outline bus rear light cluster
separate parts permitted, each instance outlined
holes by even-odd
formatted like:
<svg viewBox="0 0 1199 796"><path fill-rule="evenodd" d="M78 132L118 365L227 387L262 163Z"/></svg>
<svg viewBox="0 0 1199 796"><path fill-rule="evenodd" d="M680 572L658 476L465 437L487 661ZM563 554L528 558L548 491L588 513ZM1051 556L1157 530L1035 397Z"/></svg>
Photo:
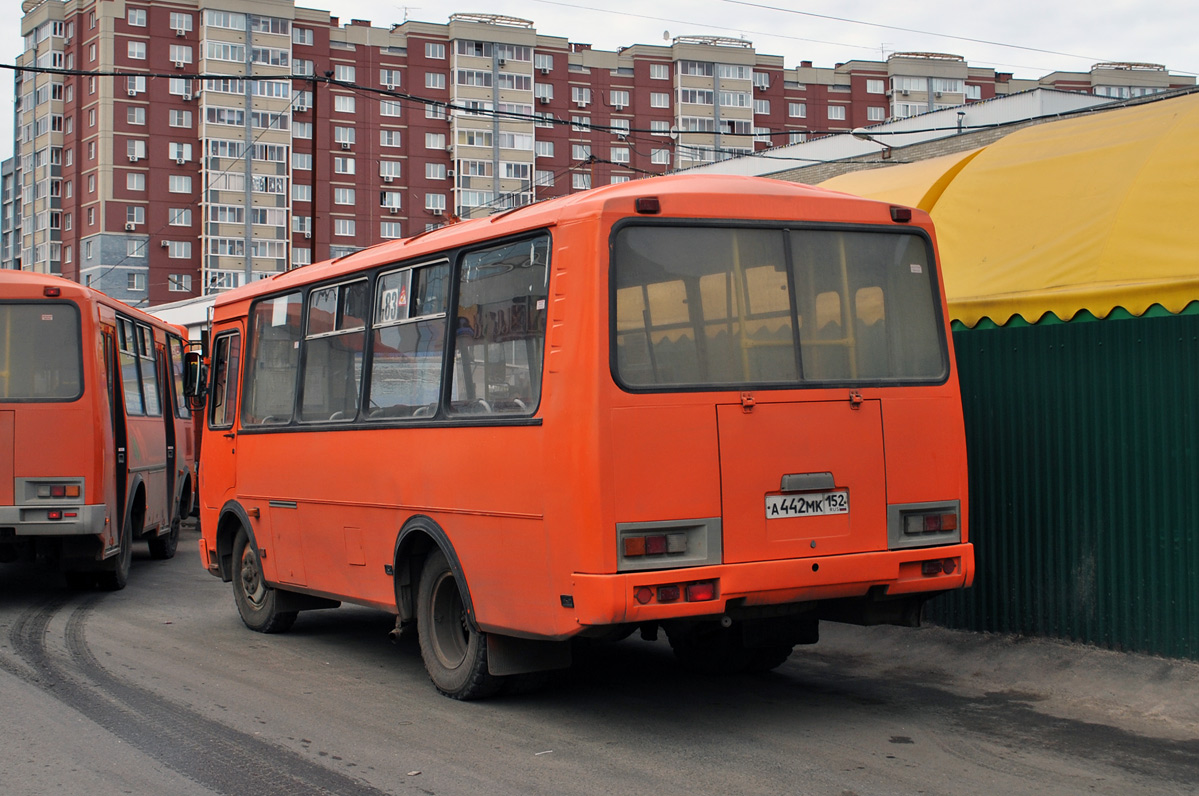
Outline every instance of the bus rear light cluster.
<svg viewBox="0 0 1199 796"><path fill-rule="evenodd" d="M43 484L37 486L37 497L53 499L76 498L80 497L80 486L76 484Z"/></svg>
<svg viewBox="0 0 1199 796"><path fill-rule="evenodd" d="M951 575L957 570L957 563L956 559L950 558L925 561L921 563L921 568L922 574L926 576L933 576L942 574Z"/></svg>
<svg viewBox="0 0 1199 796"><path fill-rule="evenodd" d="M913 513L904 516L904 533L909 536L930 533L939 533L957 530L957 515L953 513L931 513L927 514Z"/></svg>
<svg viewBox="0 0 1199 796"><path fill-rule="evenodd" d="M655 586L639 586L634 593L634 598L639 605L647 605L654 602L661 604L668 604L682 601L687 602L700 602L716 600L716 581L711 580L682 584L670 584Z"/></svg>
<svg viewBox="0 0 1199 796"><path fill-rule="evenodd" d="M687 549L687 534L683 532L627 536L623 537L623 556L628 557L653 556L685 553Z"/></svg>

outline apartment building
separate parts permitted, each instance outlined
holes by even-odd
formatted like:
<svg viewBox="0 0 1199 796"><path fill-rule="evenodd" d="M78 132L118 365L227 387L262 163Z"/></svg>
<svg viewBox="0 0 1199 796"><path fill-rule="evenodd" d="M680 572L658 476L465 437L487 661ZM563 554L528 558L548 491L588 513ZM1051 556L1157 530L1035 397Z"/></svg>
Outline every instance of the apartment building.
<svg viewBox="0 0 1199 796"><path fill-rule="evenodd" d="M748 40L708 36L681 36L659 45L638 44L610 52L538 32L530 20L484 14L452 14L446 24L410 21L384 28L275 0L25 0L22 6L25 46L16 75L16 137L12 162L4 172L4 265L61 274L135 304L152 305L222 290L375 243L537 200L760 150L1043 85L1114 96L1194 84L1152 64L1098 65L1089 73L1055 73L1039 81L1022 81L941 53L897 53L882 61L851 61L828 69L757 52Z"/></svg>

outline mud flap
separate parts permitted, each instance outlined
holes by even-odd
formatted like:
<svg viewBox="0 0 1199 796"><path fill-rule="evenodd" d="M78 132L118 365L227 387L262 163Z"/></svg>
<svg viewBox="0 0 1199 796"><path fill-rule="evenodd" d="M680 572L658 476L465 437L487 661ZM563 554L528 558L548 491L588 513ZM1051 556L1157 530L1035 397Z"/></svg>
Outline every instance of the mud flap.
<svg viewBox="0 0 1199 796"><path fill-rule="evenodd" d="M487 633L488 672L493 675L502 676L568 668L572 661L570 641L555 641L533 640Z"/></svg>

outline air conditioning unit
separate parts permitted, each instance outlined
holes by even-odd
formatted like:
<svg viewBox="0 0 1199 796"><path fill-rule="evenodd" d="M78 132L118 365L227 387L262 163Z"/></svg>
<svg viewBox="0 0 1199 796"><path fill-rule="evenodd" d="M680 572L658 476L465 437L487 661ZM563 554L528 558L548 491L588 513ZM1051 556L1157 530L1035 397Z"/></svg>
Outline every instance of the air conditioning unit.
<svg viewBox="0 0 1199 796"><path fill-rule="evenodd" d="M178 157L175 161L177 165L183 165L187 163L186 159L182 157Z"/></svg>
<svg viewBox="0 0 1199 796"><path fill-rule="evenodd" d="M547 96L539 96L538 99L540 104L545 105L550 104L551 98Z"/></svg>
<svg viewBox="0 0 1199 796"><path fill-rule="evenodd" d="M456 176L456 170L454 169L448 169L447 172L447 176L452 178Z"/></svg>
<svg viewBox="0 0 1199 796"><path fill-rule="evenodd" d="M391 175L382 175L382 181L385 183L391 183L394 181L394 177Z"/></svg>
<svg viewBox="0 0 1199 796"><path fill-rule="evenodd" d="M165 239L160 241L160 247L163 248L169 248L170 246L170 241Z"/></svg>
<svg viewBox="0 0 1199 796"><path fill-rule="evenodd" d="M398 214L399 208L394 206L389 206L388 209L390 214Z"/></svg>
<svg viewBox="0 0 1199 796"><path fill-rule="evenodd" d="M387 83L386 86L386 90L390 91L394 91L395 87L393 83Z"/></svg>
<svg viewBox="0 0 1199 796"><path fill-rule="evenodd" d="M129 158L129 162L138 162L141 158L137 155L129 155L128 160Z"/></svg>
<svg viewBox="0 0 1199 796"><path fill-rule="evenodd" d="M129 97L136 97L138 93L137 90L133 89L129 89L127 93Z"/></svg>
<svg viewBox="0 0 1199 796"><path fill-rule="evenodd" d="M904 96L908 96L910 93L910 91L906 89L902 89L904 90L901 90L901 95Z"/></svg>
<svg viewBox="0 0 1199 796"><path fill-rule="evenodd" d="M499 59L498 60L498 65L501 69L502 68L506 66L506 59L502 58L501 58Z"/></svg>
<svg viewBox="0 0 1199 796"><path fill-rule="evenodd" d="M551 70L551 69L547 67L543 67L539 70L542 75L546 75L550 74Z"/></svg>
<svg viewBox="0 0 1199 796"><path fill-rule="evenodd" d="M446 151L447 153L451 153L455 150L453 150L453 145L451 144L446 146Z"/></svg>
<svg viewBox="0 0 1199 796"><path fill-rule="evenodd" d="M133 231L136 225L132 222L127 222L124 227L126 231Z"/></svg>
<svg viewBox="0 0 1199 796"><path fill-rule="evenodd" d="M581 108L585 108L589 104L587 101L583 100L577 100L576 103L577 107Z"/></svg>
<svg viewBox="0 0 1199 796"><path fill-rule="evenodd" d="M433 208L428 211L435 216L442 216L444 212L441 208Z"/></svg>
<svg viewBox="0 0 1199 796"><path fill-rule="evenodd" d="M626 106L618 104L613 106L613 110L616 111L622 111L626 108L624 107Z"/></svg>
<svg viewBox="0 0 1199 796"><path fill-rule="evenodd" d="M934 94L936 98L941 98L942 96L942 92L937 90Z"/></svg>
<svg viewBox="0 0 1199 796"><path fill-rule="evenodd" d="M185 37L187 33L186 29L180 28L175 29L175 33L177 37Z"/></svg>
<svg viewBox="0 0 1199 796"><path fill-rule="evenodd" d="M184 93L182 96L183 101L190 101L193 97L194 96L190 93Z"/></svg>
<svg viewBox="0 0 1199 796"><path fill-rule="evenodd" d="M179 60L174 62L175 68L180 69L185 68L186 62Z"/></svg>
<svg viewBox="0 0 1199 796"><path fill-rule="evenodd" d="M308 106L305 104L298 104L294 106L294 112L300 113L308 111Z"/></svg>
<svg viewBox="0 0 1199 796"><path fill-rule="evenodd" d="M348 142L342 142L340 147L344 150L350 150L352 145Z"/></svg>
<svg viewBox="0 0 1199 796"><path fill-rule="evenodd" d="M304 232L304 238L307 239L311 239L312 237L312 233L311 231L308 231Z"/></svg>

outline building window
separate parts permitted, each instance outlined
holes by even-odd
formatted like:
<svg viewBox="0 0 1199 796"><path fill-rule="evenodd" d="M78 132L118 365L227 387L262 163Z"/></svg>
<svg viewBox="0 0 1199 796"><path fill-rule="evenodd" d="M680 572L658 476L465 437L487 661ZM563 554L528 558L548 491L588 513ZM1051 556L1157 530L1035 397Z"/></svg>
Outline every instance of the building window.
<svg viewBox="0 0 1199 796"><path fill-rule="evenodd" d="M146 108L143 106L129 105L127 108L127 122L131 125L145 125L146 121Z"/></svg>
<svg viewBox="0 0 1199 796"><path fill-rule="evenodd" d="M653 149L651 152L651 163L658 165L669 165L670 161L670 149Z"/></svg>
<svg viewBox="0 0 1199 796"><path fill-rule="evenodd" d="M552 141L537 140L535 143L535 157L553 157L555 151L554 142Z"/></svg>
<svg viewBox="0 0 1199 796"><path fill-rule="evenodd" d="M380 237L384 239L397 239L403 237L401 223L397 221L382 221L380 224Z"/></svg>
<svg viewBox="0 0 1199 796"><path fill-rule="evenodd" d="M126 257L145 257L146 243L144 240L133 239L126 240Z"/></svg>
<svg viewBox="0 0 1199 796"><path fill-rule="evenodd" d="M651 80L652 79L661 80L670 80L670 64L654 63L649 66Z"/></svg>
<svg viewBox="0 0 1199 796"><path fill-rule="evenodd" d="M127 51L129 59L144 60L146 57L146 43L143 41L129 41L127 44Z"/></svg>
<svg viewBox="0 0 1199 796"><path fill-rule="evenodd" d="M846 106L842 105L830 105L828 108L828 119L831 121L842 121L846 119Z"/></svg>
<svg viewBox="0 0 1199 796"><path fill-rule="evenodd" d="M789 144L798 144L805 143L807 139L806 133L800 132L789 132Z"/></svg>
<svg viewBox="0 0 1199 796"><path fill-rule="evenodd" d="M340 218L334 219L334 235L342 237L353 237L355 234L355 228L356 224L354 219Z"/></svg>
<svg viewBox="0 0 1199 796"><path fill-rule="evenodd" d="M766 115L770 114L770 101L765 99L755 99L753 102L753 113L756 115Z"/></svg>
<svg viewBox="0 0 1199 796"><path fill-rule="evenodd" d="M591 116L584 116L572 115L571 120L572 124L571 129L573 131L589 131L591 128Z"/></svg>
<svg viewBox="0 0 1199 796"><path fill-rule="evenodd" d="M791 118L806 118L806 103L800 102L790 102L788 108L788 113Z"/></svg>
<svg viewBox="0 0 1199 796"><path fill-rule="evenodd" d="M552 187L555 183L555 172L551 170L536 170L535 175L535 185L542 187Z"/></svg>
<svg viewBox="0 0 1199 796"><path fill-rule="evenodd" d="M385 147L401 147L401 131L397 130L385 130L380 130L380 146Z"/></svg>
<svg viewBox="0 0 1199 796"><path fill-rule="evenodd" d="M129 224L141 225L145 223L145 208L142 206L127 206L126 211L126 223Z"/></svg>
<svg viewBox="0 0 1199 796"><path fill-rule="evenodd" d="M193 51L191 46L185 45L170 45L169 58L174 64L184 64L191 63L193 59Z"/></svg>
<svg viewBox="0 0 1199 796"><path fill-rule="evenodd" d="M344 113L354 113L356 104L354 95L343 95L339 94L334 96L334 111Z"/></svg>
<svg viewBox="0 0 1199 796"><path fill-rule="evenodd" d="M534 56L534 68L544 74L553 71L553 59L552 55L545 53L536 53Z"/></svg>
<svg viewBox="0 0 1199 796"><path fill-rule="evenodd" d="M354 205L356 200L356 193L354 188L339 187L334 189L334 203L340 205Z"/></svg>
<svg viewBox="0 0 1199 796"><path fill-rule="evenodd" d="M380 84L389 90L395 89L401 85L401 71L397 69L383 68L380 71Z"/></svg>
<svg viewBox="0 0 1199 796"><path fill-rule="evenodd" d="M168 277L168 290L171 292L191 292L192 288L192 276L189 274L170 274Z"/></svg>
<svg viewBox="0 0 1199 796"><path fill-rule="evenodd" d="M355 174L355 159L351 157L334 157L334 172L338 174Z"/></svg>
<svg viewBox="0 0 1199 796"><path fill-rule="evenodd" d="M588 160L591 155L590 145L574 144L572 146L572 159L580 161Z"/></svg>
<svg viewBox="0 0 1199 796"><path fill-rule="evenodd" d="M431 59L444 60L446 56L446 47L444 43L425 42L425 57Z"/></svg>
<svg viewBox="0 0 1199 796"><path fill-rule="evenodd" d="M572 102L581 107L588 105L591 101L591 93L590 88L586 87L572 86Z"/></svg>
<svg viewBox="0 0 1199 796"><path fill-rule="evenodd" d="M426 210L444 212L446 205L446 195L438 193L427 193L425 196L425 206Z"/></svg>
<svg viewBox="0 0 1199 796"><path fill-rule="evenodd" d="M127 21L130 26L141 27L146 27L147 23L147 9L129 8L127 14Z"/></svg>
<svg viewBox="0 0 1199 796"><path fill-rule="evenodd" d="M879 122L885 121L886 110L881 107L867 107L867 117L868 121Z"/></svg>
<svg viewBox="0 0 1199 796"><path fill-rule="evenodd" d="M314 31L311 29L296 27L292 27L292 44L312 46L314 43Z"/></svg>
<svg viewBox="0 0 1199 796"><path fill-rule="evenodd" d="M385 160L380 162L380 168L379 173L385 182L400 178L402 171L402 161L389 161Z"/></svg>
<svg viewBox="0 0 1199 796"><path fill-rule="evenodd" d="M190 129L192 126L192 112L188 110L175 110L173 109L169 111L168 120L169 126L173 127Z"/></svg>
<svg viewBox="0 0 1199 796"><path fill-rule="evenodd" d="M343 64L337 64L334 68L334 76L335 80L348 83L354 83L356 76L356 70L353 65Z"/></svg>
<svg viewBox="0 0 1199 796"><path fill-rule="evenodd" d="M447 178L447 168L445 164L437 163L426 163L426 179L435 180L443 180Z"/></svg>
<svg viewBox="0 0 1199 796"><path fill-rule="evenodd" d="M309 153L292 152L292 166L293 170L312 170L313 166L313 155Z"/></svg>
<svg viewBox="0 0 1199 796"><path fill-rule="evenodd" d="M425 148L433 150L446 150L446 134L442 133L425 133Z"/></svg>
<svg viewBox="0 0 1199 796"><path fill-rule="evenodd" d="M145 191L145 173L141 172L127 172L127 189L131 191Z"/></svg>
<svg viewBox="0 0 1199 796"><path fill-rule="evenodd" d="M312 186L309 184L297 183L293 183L292 188L292 196L293 202L312 202Z"/></svg>
<svg viewBox="0 0 1199 796"><path fill-rule="evenodd" d="M572 174L572 189L581 190L589 189L591 186L590 174L585 173L576 172Z"/></svg>
<svg viewBox="0 0 1199 796"><path fill-rule="evenodd" d="M168 257L172 259L190 259L191 255L191 241L170 241L168 245Z"/></svg>
<svg viewBox="0 0 1199 796"><path fill-rule="evenodd" d="M380 115L388 117L400 117L402 114L402 103L397 101L387 100L380 101ZM436 106L425 106L427 110Z"/></svg>
<svg viewBox="0 0 1199 796"><path fill-rule="evenodd" d="M168 221L169 225L178 226L191 226L191 214L192 212L190 208L172 208L168 210Z"/></svg>
<svg viewBox="0 0 1199 796"><path fill-rule="evenodd" d="M186 175L170 175L168 178L168 191L174 193L191 193L192 189L191 177Z"/></svg>
<svg viewBox="0 0 1199 796"><path fill-rule="evenodd" d="M665 92L651 92L650 97L650 107L655 108L670 108L670 94Z"/></svg>
<svg viewBox="0 0 1199 796"><path fill-rule="evenodd" d="M610 159L615 163L620 163L624 164L629 163L630 157L630 152L628 147L612 147L610 151Z"/></svg>
<svg viewBox="0 0 1199 796"><path fill-rule="evenodd" d="M350 127L334 126L334 142L340 144L353 144L356 139L356 135L355 128Z"/></svg>
<svg viewBox="0 0 1199 796"><path fill-rule="evenodd" d="M178 31L190 32L193 28L193 23L191 14L171 12L169 19L170 25L173 30Z"/></svg>
<svg viewBox="0 0 1199 796"><path fill-rule="evenodd" d="M630 92L626 90L618 90L614 89L610 91L610 103L614 109L619 110L626 108L630 105Z"/></svg>
<svg viewBox="0 0 1199 796"><path fill-rule="evenodd" d="M146 288L146 274L138 272L131 272L127 274L127 290L134 292L144 292Z"/></svg>
<svg viewBox="0 0 1199 796"><path fill-rule="evenodd" d="M425 77L425 87L431 89L439 89L444 90L446 87L446 77L444 73L432 72L426 72Z"/></svg>

